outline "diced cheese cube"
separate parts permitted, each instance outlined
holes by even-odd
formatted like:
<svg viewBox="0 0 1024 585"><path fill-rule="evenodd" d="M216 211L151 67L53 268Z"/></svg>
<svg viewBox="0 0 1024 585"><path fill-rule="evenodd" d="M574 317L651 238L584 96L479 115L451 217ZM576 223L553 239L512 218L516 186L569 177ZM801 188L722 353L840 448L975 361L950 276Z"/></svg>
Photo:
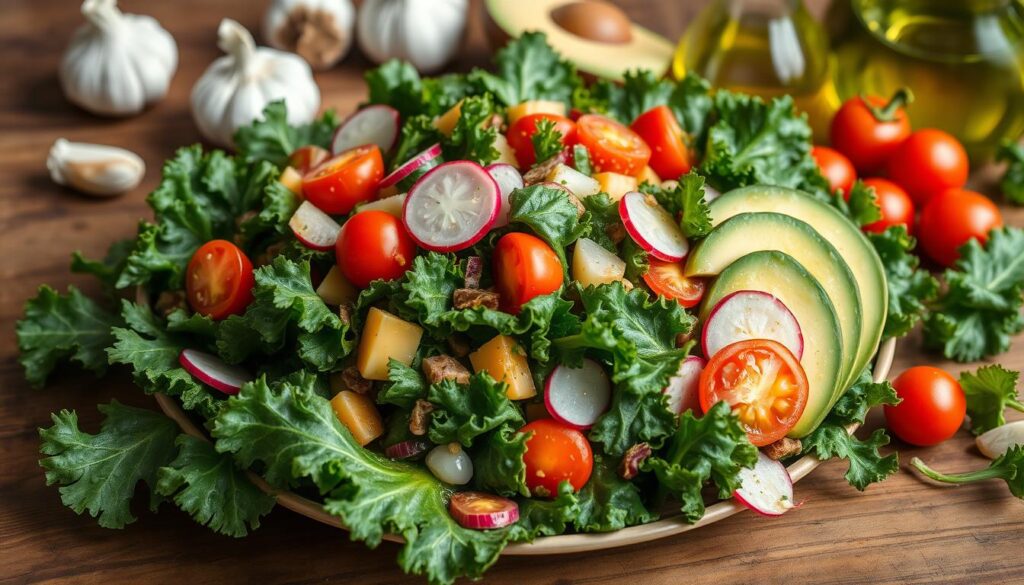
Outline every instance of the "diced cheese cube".
<svg viewBox="0 0 1024 585"><path fill-rule="evenodd" d="M536 395L536 388L534 384L525 353L511 336L498 335L483 345L469 356L472 366L476 372L485 371L497 380L502 381L508 384L507 397L512 400L526 399Z"/></svg>
<svg viewBox="0 0 1024 585"><path fill-rule="evenodd" d="M539 100L531 100L509 107L506 113L509 125L513 124L519 119L527 115L542 113L566 116L566 107L565 103L559 101Z"/></svg>
<svg viewBox="0 0 1024 585"><path fill-rule="evenodd" d="M608 194L613 201L619 201L625 194L638 188L638 182L636 177L610 172L596 173L593 178L597 180L602 191Z"/></svg>
<svg viewBox="0 0 1024 585"><path fill-rule="evenodd" d="M358 292L354 286L346 280L340 269L336 266L332 266L317 289L316 292L326 304L338 306L345 304L350 304L355 302L358 296Z"/></svg>
<svg viewBox="0 0 1024 585"><path fill-rule="evenodd" d="M645 166L638 178L638 182L642 184L646 182L652 185L660 185L662 181L655 171L649 166Z"/></svg>
<svg viewBox="0 0 1024 585"><path fill-rule="evenodd" d="M576 243L573 253L572 268L572 276L584 286L603 284L621 280L625 274L626 263L616 255L588 238L579 238Z"/></svg>
<svg viewBox="0 0 1024 585"><path fill-rule="evenodd" d="M496 134L493 146L499 153L499 157L493 164L503 163L508 164L518 169L518 162L516 158L514 148L513 150L506 138L502 133Z"/></svg>
<svg viewBox="0 0 1024 585"><path fill-rule="evenodd" d="M340 392L330 401L332 408L340 422L346 427L360 445L364 446L383 434L384 429L380 414L372 399L368 396L345 390Z"/></svg>
<svg viewBox="0 0 1024 585"><path fill-rule="evenodd" d="M357 359L357 368L362 377L369 380L388 380L388 363L391 358L406 365L411 364L418 348L423 332L421 327L403 320L385 311L374 307L369 310L361 336Z"/></svg>
<svg viewBox="0 0 1024 585"><path fill-rule="evenodd" d="M383 197L377 200L357 206L356 211L358 212L374 210L385 212L401 219L403 214L403 209L406 196L405 192L404 193Z"/></svg>
<svg viewBox="0 0 1024 585"><path fill-rule="evenodd" d="M295 194L301 197L303 193L302 184L302 175L295 169L289 166L284 169L279 178L279 182Z"/></svg>
<svg viewBox="0 0 1024 585"><path fill-rule="evenodd" d="M579 198L584 198L601 192L601 186L598 181L564 164L558 163L547 175L546 180L553 183L564 186L566 188Z"/></svg>
<svg viewBox="0 0 1024 585"><path fill-rule="evenodd" d="M462 100L461 100L446 112L435 119L433 123L436 129L445 136L451 135L461 115L461 110Z"/></svg>

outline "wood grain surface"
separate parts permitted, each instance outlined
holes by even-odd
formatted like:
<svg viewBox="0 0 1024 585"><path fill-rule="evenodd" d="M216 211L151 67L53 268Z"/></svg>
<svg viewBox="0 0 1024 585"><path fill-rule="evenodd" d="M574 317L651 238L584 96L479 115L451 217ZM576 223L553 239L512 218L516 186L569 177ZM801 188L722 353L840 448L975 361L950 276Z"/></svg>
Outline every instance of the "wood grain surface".
<svg viewBox="0 0 1024 585"><path fill-rule="evenodd" d="M100 529L92 518L76 515L61 505L55 488L46 487L39 466L37 427L49 425L49 412L76 408L86 430L97 429L96 403L116 398L130 404L155 407L118 369L101 382L72 368L58 373L46 390L31 390L23 381L12 330L26 300L42 282L62 289L70 283L95 292L93 283L67 272L69 253L77 248L90 256L101 255L112 240L133 235L138 220L149 215L143 197L158 181L160 165L176 148L199 140L187 108L190 86L216 54L214 35L220 17L231 16L256 31L265 0L124 0L125 9L155 15L177 39L181 62L167 99L141 116L124 120L98 119L69 106L59 90L55 73L62 50L81 18L76 0L5 0L0 8L0 52L4 69L0 78L0 317L4 334L0 338L0 583L383 583L418 582L396 569L397 546L386 543L372 552L343 533L279 509L272 512L253 535L240 540L214 535L168 504L155 515L136 505L139 521L120 531ZM900 445L901 473L859 494L842 479L845 463L829 462L797 486L804 507L775 520L746 513L692 533L644 545L589 554L540 558L503 558L486 574L486 583L882 583L997 583L1024 582L1024 503L1011 497L1003 483L995 481L959 488L938 487L919 480L906 463L917 454L942 470L964 470L985 466L967 432L932 450ZM51 183L43 166L48 148L60 136L75 140L115 144L137 151L150 167L143 185L123 198L101 201L80 197ZM337 69L317 75L326 106L348 113L365 95L360 72L370 64L356 52ZM622 0L633 19L674 38L703 2ZM919 340L913 335L900 346L894 373L914 364L931 363L957 371L964 368L918 352ZM476 19L457 68L486 62L488 53ZM1024 339L1017 338L1014 350L999 361L1017 370L1024 368ZM1024 226L1024 211L1005 210L1008 223Z"/></svg>

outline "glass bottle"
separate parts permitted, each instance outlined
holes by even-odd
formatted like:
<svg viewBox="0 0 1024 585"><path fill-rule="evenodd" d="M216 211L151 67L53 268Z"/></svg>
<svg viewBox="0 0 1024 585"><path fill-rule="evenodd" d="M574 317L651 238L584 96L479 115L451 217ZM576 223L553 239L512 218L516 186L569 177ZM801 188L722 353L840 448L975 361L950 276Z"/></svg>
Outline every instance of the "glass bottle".
<svg viewBox="0 0 1024 585"><path fill-rule="evenodd" d="M676 50L673 63L673 72L677 79L691 71L707 79L713 86L757 95L767 99L789 94L793 96L797 107L808 114L817 141L826 141L829 121L840 105L832 80L832 67L827 36L823 28L809 13L801 0L713 0L687 29Z"/></svg>

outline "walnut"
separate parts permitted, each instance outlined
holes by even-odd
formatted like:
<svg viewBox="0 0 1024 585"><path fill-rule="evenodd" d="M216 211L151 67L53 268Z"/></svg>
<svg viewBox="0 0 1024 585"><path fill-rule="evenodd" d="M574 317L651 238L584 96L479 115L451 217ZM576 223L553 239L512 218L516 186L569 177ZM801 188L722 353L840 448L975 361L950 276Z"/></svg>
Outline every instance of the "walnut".
<svg viewBox="0 0 1024 585"><path fill-rule="evenodd" d="M608 237L616 244L618 244L624 240L627 234L624 225L620 222L614 222L605 226L605 231Z"/></svg>
<svg viewBox="0 0 1024 585"><path fill-rule="evenodd" d="M536 164L523 175L525 185L532 185L544 182L549 174L557 165L565 162L567 157L564 151L544 161Z"/></svg>
<svg viewBox="0 0 1024 585"><path fill-rule="evenodd" d="M412 434L417 436L421 436L425 435L428 429L430 420L430 415L434 408L433 404L426 400L418 399L415 404L409 419L409 429Z"/></svg>
<svg viewBox="0 0 1024 585"><path fill-rule="evenodd" d="M477 289L469 289L463 288L454 290L453 299L453 304L456 309L463 309L479 307L481 306L489 309L496 310L499 305L500 296L497 292Z"/></svg>
<svg viewBox="0 0 1024 585"><path fill-rule="evenodd" d="M477 256L471 256L466 259L466 264L464 284L464 288L469 289L478 289L480 286L480 282L483 270L483 262L481 257Z"/></svg>
<svg viewBox="0 0 1024 585"><path fill-rule="evenodd" d="M351 326L352 323L353 309L350 305L344 304L339 306L339 317L342 322L347 326Z"/></svg>
<svg viewBox="0 0 1024 585"><path fill-rule="evenodd" d="M452 357L447 355L440 355L424 358L422 361L422 369L427 379L431 384L435 384L447 379L453 380L459 384L469 384L470 372L464 365Z"/></svg>
<svg viewBox="0 0 1024 585"><path fill-rule="evenodd" d="M641 442L630 447L625 453L620 463L619 472L620 476L624 479L629 480L633 479L639 472L641 463L649 457L652 453L651 447L645 442Z"/></svg>
<svg viewBox="0 0 1024 585"><path fill-rule="evenodd" d="M771 460L779 460L798 455L802 452L802 442L798 439L792 439L784 436L783 438L762 448L762 450Z"/></svg>
<svg viewBox="0 0 1024 585"><path fill-rule="evenodd" d="M373 382L362 377L356 366L351 366L341 371L341 378L344 385L347 389L360 394L365 394L371 391L373 387Z"/></svg>

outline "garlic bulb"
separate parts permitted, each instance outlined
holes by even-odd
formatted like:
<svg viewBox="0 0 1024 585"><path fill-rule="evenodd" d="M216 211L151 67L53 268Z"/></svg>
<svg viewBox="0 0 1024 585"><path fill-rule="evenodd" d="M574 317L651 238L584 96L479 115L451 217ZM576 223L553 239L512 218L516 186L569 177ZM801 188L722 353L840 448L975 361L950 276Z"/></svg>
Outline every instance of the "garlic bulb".
<svg viewBox="0 0 1024 585"><path fill-rule="evenodd" d="M76 31L60 65L59 76L64 93L71 102L96 114L121 116L136 114L164 97L177 66L177 48L171 36L153 17L121 13L116 4L116 0L84 0L81 10L88 22Z"/></svg>
<svg viewBox="0 0 1024 585"><path fill-rule="evenodd" d="M104 197L116 195L129 191L138 186L145 173L145 165L142 159L133 152L117 147L77 142L73 142L60 138L52 145L47 161L47 167L53 180L58 184L68 186L85 193Z"/></svg>
<svg viewBox="0 0 1024 585"><path fill-rule="evenodd" d="M329 68L345 57L351 46L354 30L355 10L350 0L274 0L264 15L263 35L268 44L275 48L296 53L307 61L314 69L321 70Z"/></svg>
<svg viewBox="0 0 1024 585"><path fill-rule="evenodd" d="M361 6L358 17L358 38L361 49L373 60L379 63L395 58L410 61L420 72L431 72L439 69L452 58L460 46L467 23L468 9L468 0L365 0Z"/></svg>
<svg viewBox="0 0 1024 585"><path fill-rule="evenodd" d="M191 104L193 117L201 133L210 141L223 146L232 146L235 129L249 124L260 117L265 106L273 101L282 99L286 102L288 123L294 125L308 123L314 118L320 103L320 93L308 64L297 55L263 47L257 48L251 34L235 20L223 19L218 30L218 45L227 55L219 58L210 65L194 86L191 96Z"/></svg>

